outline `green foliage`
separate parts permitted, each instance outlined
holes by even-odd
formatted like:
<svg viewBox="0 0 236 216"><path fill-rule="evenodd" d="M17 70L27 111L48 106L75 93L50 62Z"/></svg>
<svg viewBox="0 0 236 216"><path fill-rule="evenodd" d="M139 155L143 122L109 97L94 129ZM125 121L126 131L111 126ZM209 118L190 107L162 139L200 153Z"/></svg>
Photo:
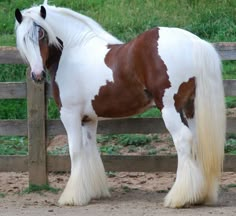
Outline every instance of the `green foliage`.
<svg viewBox="0 0 236 216"><path fill-rule="evenodd" d="M0 100L0 119L26 119L27 117L27 107L26 100L24 99L7 99L3 100ZM15 65L7 64L1 65L0 63L0 81L2 82L21 81L25 81L26 77L25 72L26 74L26 66L24 65Z"/></svg>
<svg viewBox="0 0 236 216"><path fill-rule="evenodd" d="M127 193L131 191L132 189L126 185L122 185L123 192Z"/></svg>
<svg viewBox="0 0 236 216"><path fill-rule="evenodd" d="M234 41L236 37L236 33L235 31L236 27L235 10L230 7L236 7L236 3L232 1L218 1L213 3L213 1L205 1L204 3L200 0L196 7L194 7L194 12L193 17L195 18L191 24L187 26L187 29L193 32L200 37L205 39L209 39L213 41L223 41L226 39L232 41Z"/></svg>
<svg viewBox="0 0 236 216"><path fill-rule="evenodd" d="M108 134L110 135L98 135L97 138L97 142L100 143L110 143L114 141L116 138L117 140L118 135Z"/></svg>
<svg viewBox="0 0 236 216"><path fill-rule="evenodd" d="M7 194L1 193L0 194L0 198L4 198L6 195Z"/></svg>
<svg viewBox="0 0 236 216"><path fill-rule="evenodd" d="M153 134L152 136L152 140L156 142L160 142L160 138L159 138L158 134Z"/></svg>
<svg viewBox="0 0 236 216"><path fill-rule="evenodd" d="M0 155L27 155L28 153L28 141L26 137L10 137L0 136Z"/></svg>
<svg viewBox="0 0 236 216"><path fill-rule="evenodd" d="M119 136L120 135L114 135L110 134L108 135L98 135L97 138L97 142L101 144L102 144L99 149L102 154L115 155L120 154L120 152L119 152L121 148L118 144L117 146L117 140Z"/></svg>
<svg viewBox="0 0 236 216"><path fill-rule="evenodd" d="M151 142L151 138L150 137L146 135L136 134L129 134L131 135L125 134L123 134L118 137L118 143L122 144L124 146L134 145L135 146L143 146L150 143Z"/></svg>
<svg viewBox="0 0 236 216"><path fill-rule="evenodd" d="M57 147L57 148L47 152L49 153L47 154L52 155L68 155L69 153L69 146L67 145L59 147Z"/></svg>
<svg viewBox="0 0 236 216"><path fill-rule="evenodd" d="M60 117L60 113L58 108L54 100L53 99L49 99L48 102L48 118L51 119L58 119Z"/></svg>
<svg viewBox="0 0 236 216"><path fill-rule="evenodd" d="M226 97L225 102L226 100L226 107L228 108L232 108L236 107L236 97Z"/></svg>
<svg viewBox="0 0 236 216"><path fill-rule="evenodd" d="M156 149L154 148L152 148L148 150L148 155L152 156L150 155L156 155L158 153Z"/></svg>
<svg viewBox="0 0 236 216"><path fill-rule="evenodd" d="M30 186L23 190L22 194L36 193L40 193L41 195L41 193L46 191L49 192L56 194L60 191L60 189L52 187L47 184L43 185L37 185L31 184Z"/></svg>
<svg viewBox="0 0 236 216"><path fill-rule="evenodd" d="M159 109L155 108L150 108L152 109L149 109L143 113L133 116L136 117L141 118L139 117L144 118L146 118L151 117L149 118L154 117L152 118L157 117L161 117L161 113Z"/></svg>
<svg viewBox="0 0 236 216"><path fill-rule="evenodd" d="M26 99L7 99L5 100L0 100L0 119L26 119L27 117L27 106Z"/></svg>
<svg viewBox="0 0 236 216"><path fill-rule="evenodd" d="M146 1L142 0L81 0L77 1L71 0L66 1L62 0L53 0L52 4L59 6L71 8L94 19L104 27L108 31L123 41L128 41L144 31L157 26L168 26L179 27L190 31L199 36L212 42L225 41L236 41L236 0L209 1L201 0L174 0L170 1L156 0L150 0ZM0 0L0 46L15 45L14 22L15 22L14 13L16 8L24 9L36 4L42 4L43 0ZM122 145L135 146L141 146L150 142L149 137L142 135L109 135L98 137L98 142L103 143L108 143L110 147L101 146L101 152L112 153L120 151L112 145L114 141L122 143ZM27 111L26 100L0 100L0 119L27 119ZM26 65L9 65L0 65L0 81L4 82L13 81L24 81L25 77ZM228 61L223 63L223 77L226 79L236 79L236 61ZM49 119L59 118L59 113L54 101L50 99L48 109ZM160 111L154 108L134 117L161 117ZM236 107L236 99L233 97L226 97L227 108ZM230 149L234 141L230 140L226 145L226 152ZM12 149L17 149L20 142L16 141L14 145L11 145ZM13 153L9 149L1 150L5 154ZM2 137L0 145L5 142ZM62 154L67 149L61 149ZM150 155L156 152L150 150ZM7 148L11 148L9 144Z"/></svg>
<svg viewBox="0 0 236 216"><path fill-rule="evenodd" d="M227 61L223 62L223 78L226 79L236 79L236 61L232 61L234 60L231 61Z"/></svg>
<svg viewBox="0 0 236 216"><path fill-rule="evenodd" d="M235 41L236 29L236 20L235 15L236 1L234 0L211 1L199 0L174 0L170 1L156 0L142 1L144 0L133 0L129 1L125 0L82 0L78 1L70 0L66 1L62 0L55 0L51 3L59 6L72 8L74 10L91 17L99 22L106 29L124 41L130 40L138 34L146 30L156 26L171 26L180 27L189 30L202 37L214 41L218 41L222 40L227 41ZM43 0L33 0L35 1L21 0L14 1L6 0L2 0L0 3L0 20L2 21L0 24L0 46L5 45L14 45L15 36L14 35L14 24L15 20L14 15L15 8L25 9L35 4L42 4Z"/></svg>
<svg viewBox="0 0 236 216"><path fill-rule="evenodd" d="M236 154L236 139L232 138L228 138L230 139L227 139L225 146L225 153Z"/></svg>
<svg viewBox="0 0 236 216"><path fill-rule="evenodd" d="M120 146L114 145L102 145L100 148L100 152L104 154L112 155L116 155L119 154L119 150L121 149Z"/></svg>
<svg viewBox="0 0 236 216"><path fill-rule="evenodd" d="M26 65L21 65L5 64L1 65L0 63L0 81L2 82L19 81L25 81L26 77Z"/></svg>

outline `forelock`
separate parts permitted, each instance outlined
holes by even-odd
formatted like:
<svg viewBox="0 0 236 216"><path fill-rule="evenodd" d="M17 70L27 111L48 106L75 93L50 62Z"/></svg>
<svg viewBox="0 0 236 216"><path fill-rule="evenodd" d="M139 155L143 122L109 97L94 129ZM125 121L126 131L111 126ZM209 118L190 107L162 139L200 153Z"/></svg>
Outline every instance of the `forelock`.
<svg viewBox="0 0 236 216"><path fill-rule="evenodd" d="M35 26L35 24L42 27L47 33L48 34L49 44L53 44L58 47L60 47L60 45L56 37L56 36L52 30L52 28L48 23L46 18L46 20L41 17L40 14L40 8L38 5L37 7L33 7L22 11L23 19L22 23L20 25L16 20L16 25L15 25L17 37L18 42L25 40L28 37L30 37L37 40L37 32Z"/></svg>

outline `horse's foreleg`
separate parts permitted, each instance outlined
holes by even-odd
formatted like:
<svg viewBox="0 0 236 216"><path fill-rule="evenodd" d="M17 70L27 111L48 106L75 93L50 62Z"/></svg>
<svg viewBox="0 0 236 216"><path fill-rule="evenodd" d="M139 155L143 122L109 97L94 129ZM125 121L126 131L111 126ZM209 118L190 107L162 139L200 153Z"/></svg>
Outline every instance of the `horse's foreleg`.
<svg viewBox="0 0 236 216"><path fill-rule="evenodd" d="M69 145L69 149L71 162L71 175L65 189L61 196L59 200L59 204L64 205L83 205L87 204L93 198L105 197L109 195L104 168L96 145L96 131L97 123L96 121L92 121L82 124L80 114L78 109L74 110L69 110L62 108L61 111L61 119L64 125L67 132Z"/></svg>
<svg viewBox="0 0 236 216"><path fill-rule="evenodd" d="M179 113L177 113L175 107L171 107L167 108L163 108L162 113L165 124L167 128L171 134L177 151L178 159L178 165L175 182L171 190L168 194L165 199L165 207L179 208L191 204L197 204L203 202L206 195L205 192L205 182L202 171L195 158L195 144L194 135L188 126L182 123Z"/></svg>

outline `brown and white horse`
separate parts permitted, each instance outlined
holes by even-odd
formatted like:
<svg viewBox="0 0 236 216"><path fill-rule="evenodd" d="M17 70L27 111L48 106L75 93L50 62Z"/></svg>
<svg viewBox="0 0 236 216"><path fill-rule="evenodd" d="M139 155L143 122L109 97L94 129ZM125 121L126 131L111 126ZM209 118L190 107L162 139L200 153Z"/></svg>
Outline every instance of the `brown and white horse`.
<svg viewBox="0 0 236 216"><path fill-rule="evenodd" d="M222 168L224 153L225 127L225 113L224 96L221 72L221 62L215 50L210 44L187 31L176 28L157 27L143 33L128 43L123 43L111 35L92 19L68 9L48 5L46 0L42 6L36 6L22 11L16 10L16 30L17 46L21 54L28 62L32 71L32 77L35 82L43 81L45 68L50 72L55 99L60 109L61 119L67 132L71 162L71 175L65 189L60 198L59 203L63 205L85 205L93 198L108 197L109 193L104 168L96 144L96 133L98 118L113 118L130 116L142 112L154 104L160 109L166 126L172 136L178 155L178 164L176 181L165 199L165 207L181 207L191 204L215 203L217 199L218 184Z"/></svg>

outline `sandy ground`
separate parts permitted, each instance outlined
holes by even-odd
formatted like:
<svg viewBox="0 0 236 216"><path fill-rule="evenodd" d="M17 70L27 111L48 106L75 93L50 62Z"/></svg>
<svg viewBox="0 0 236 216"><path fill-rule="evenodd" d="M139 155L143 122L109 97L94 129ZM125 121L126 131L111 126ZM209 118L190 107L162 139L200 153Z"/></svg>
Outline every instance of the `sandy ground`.
<svg viewBox="0 0 236 216"><path fill-rule="evenodd" d="M148 216L156 215L175 216L185 215L198 216L208 215L217 216L227 215L225 216L236 216L236 173L223 173L218 205L214 206L192 206L191 208L177 209L169 209L163 207L163 201L168 191L171 187L175 179L175 173L128 173L122 172L109 175L108 180L111 193L111 197L107 199L93 200L88 206L67 206L61 207L56 203L69 177L69 174L49 174L49 184L53 187L62 189L56 194L48 192L22 194L22 192L28 185L28 173L13 173L0 173L0 216L52 216L56 215L77 216ZM172 143L168 141L169 137L162 137L164 143L153 144L158 150L159 154L173 153L175 151ZM59 136L52 140L50 146L51 150L57 147L64 146L67 142L66 136ZM236 116L236 109L231 109L228 113L228 115ZM146 154L146 150L140 149L139 154ZM137 154L137 152L130 153L125 149L126 154Z"/></svg>
<svg viewBox="0 0 236 216"><path fill-rule="evenodd" d="M232 187L236 182L236 173L224 173L222 180L219 203L215 206L198 206L182 209L168 209L163 207L163 200L167 192L170 188L175 178L175 174L171 173L116 173L108 178L112 198L99 200L93 200L88 206L64 207L58 206L57 201L60 195L61 191L57 194L46 192L26 194L19 194L22 190L26 188L28 184L28 173L1 173L0 178L0 216L18 216L22 215L27 216L47 216L62 215L75 216L79 215L84 216L107 216L105 215L114 216L118 215L131 216L166 215L212 215L217 216L219 215L236 216L236 187ZM57 188L63 189L68 179L68 174L49 174L50 185Z"/></svg>

